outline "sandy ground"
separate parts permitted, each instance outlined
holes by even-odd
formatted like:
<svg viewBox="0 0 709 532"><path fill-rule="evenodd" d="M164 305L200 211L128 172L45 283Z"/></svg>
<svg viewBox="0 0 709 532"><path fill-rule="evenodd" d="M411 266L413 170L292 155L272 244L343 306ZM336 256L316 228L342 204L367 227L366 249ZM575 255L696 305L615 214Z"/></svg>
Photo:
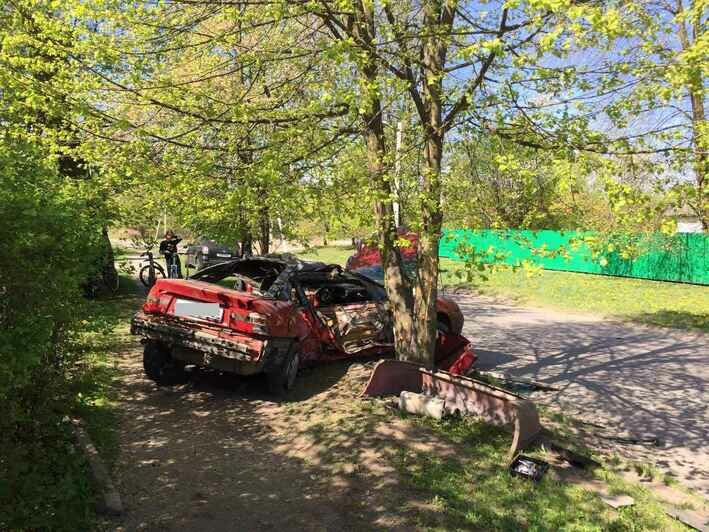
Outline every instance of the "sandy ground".
<svg viewBox="0 0 709 532"><path fill-rule="evenodd" d="M458 449L425 429L381 413L382 405L357 398L371 371L372 362L337 363L302 372L288 401L276 401L266 394L262 378L240 379L203 370L187 385L160 389L143 376L141 347L134 337L115 354L119 370L120 454L113 473L127 513L111 527L122 531L145 530L215 531L224 530L412 530L420 528L422 516L428 526L442 519L435 506L404 486L393 464L402 450L426 451L454 459ZM455 296L466 316L465 332L474 342L482 366L540 380L560 388L559 392L539 394L534 399L604 428L589 427L592 436L594 431L659 437L664 446L626 445L593 438L594 445L633 461L649 461L676 475L680 482L706 495L709 491L709 450L706 443L709 346L708 335L618 323L593 317L517 307L483 297L463 294Z"/></svg>
<svg viewBox="0 0 709 532"><path fill-rule="evenodd" d="M482 296L461 294L453 296L459 303L466 317L464 332L473 342L480 357L479 366L539 380L559 388L560 392L535 394L535 398L557 410L589 422L589 433L628 435L659 438L661 446L619 444L603 438L595 438L593 443L628 460L653 463L666 472L671 472L682 484L708 496L709 488L709 334L651 327L611 321L598 317L514 306Z"/></svg>
<svg viewBox="0 0 709 532"><path fill-rule="evenodd" d="M302 372L287 402L277 402L263 392L266 387L261 378L239 379L203 370L187 385L160 389L143 376L142 353L137 342L118 355L118 366L122 374L118 408L121 417L119 458L113 472L126 509L115 530L234 531L269 530L280 531L413 530L422 515L435 524L437 510L404 487L393 464L402 448L451 456L457 451L450 443L442 443L428 430L385 415L380 404L357 398L371 372L372 363L336 363Z"/></svg>

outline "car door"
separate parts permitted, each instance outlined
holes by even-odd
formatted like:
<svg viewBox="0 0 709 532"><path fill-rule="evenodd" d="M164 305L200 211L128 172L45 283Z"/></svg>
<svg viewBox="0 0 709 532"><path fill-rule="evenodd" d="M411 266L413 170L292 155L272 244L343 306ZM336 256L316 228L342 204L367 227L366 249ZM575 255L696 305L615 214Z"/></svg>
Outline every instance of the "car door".
<svg viewBox="0 0 709 532"><path fill-rule="evenodd" d="M314 311L327 328L337 349L349 355L353 355L364 351L388 349L393 345L392 324L386 301L375 294L362 282L349 276L343 276L339 281L325 283L316 291L312 300ZM325 297L329 291L331 297Z"/></svg>

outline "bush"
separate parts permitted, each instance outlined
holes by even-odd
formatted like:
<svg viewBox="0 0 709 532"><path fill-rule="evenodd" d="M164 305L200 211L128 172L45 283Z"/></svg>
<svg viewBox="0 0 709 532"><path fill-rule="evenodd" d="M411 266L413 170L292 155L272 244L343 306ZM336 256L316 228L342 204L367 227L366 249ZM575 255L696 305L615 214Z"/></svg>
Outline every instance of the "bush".
<svg viewBox="0 0 709 532"><path fill-rule="evenodd" d="M65 420L73 403L68 380L80 354L72 346L72 338L81 327L85 304L81 287L96 268L96 258L101 256L100 200L92 196L86 181L66 179L59 175L53 162L39 147L0 137L0 162L2 185L0 189L0 321L0 515L0 529L75 530L85 528L90 515L91 490L82 457L73 452L69 429Z"/></svg>

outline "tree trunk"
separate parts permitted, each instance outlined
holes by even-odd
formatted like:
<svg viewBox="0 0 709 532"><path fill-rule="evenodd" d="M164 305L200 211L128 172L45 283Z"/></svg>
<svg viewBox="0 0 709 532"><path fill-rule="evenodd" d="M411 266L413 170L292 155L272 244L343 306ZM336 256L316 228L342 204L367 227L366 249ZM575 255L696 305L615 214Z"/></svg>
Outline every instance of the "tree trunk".
<svg viewBox="0 0 709 532"><path fill-rule="evenodd" d="M385 286L393 319L394 342L397 358L405 360L415 360L416 331L413 310L413 300L410 287L404 274L401 256L395 245L397 236L394 218L391 184L386 173L384 162L386 149L376 60L365 50L360 59L359 69L362 93L361 115L364 127L363 133L367 149L368 170L372 181L376 184L378 195L375 206ZM375 36L373 3L356 2L354 32L364 42L372 42Z"/></svg>
<svg viewBox="0 0 709 532"><path fill-rule="evenodd" d="M104 251L102 273L102 284L108 289L114 289L117 285L118 273L115 267L114 255L107 228L105 225L102 229L102 238L104 247Z"/></svg>
<svg viewBox="0 0 709 532"><path fill-rule="evenodd" d="M434 366L437 335L437 291L439 267L439 244L442 222L441 195L441 164L443 152L444 131L443 122L443 88L442 84L448 41L435 30L445 18L447 24L452 23L452 11L454 5L445 7L439 0L432 0L424 4L424 27L429 30L423 46L422 69L424 79L422 94L424 114L421 118L424 125L424 169L421 182L421 203L422 229L419 237L418 254L418 281L415 288L414 299L414 312L419 324L415 357L416 361L430 367Z"/></svg>
<svg viewBox="0 0 709 532"><path fill-rule="evenodd" d="M419 321L419 327L417 341L416 361L430 367L434 365L437 334L437 295L439 264L439 243L441 231L442 219L440 204L441 187L440 178L443 137L431 131L426 141L425 150L425 169L423 179L422 229L419 237L418 252L418 281L415 292L414 313Z"/></svg>
<svg viewBox="0 0 709 532"><path fill-rule="evenodd" d="M259 246L261 255L265 255L269 253L270 247L270 234L271 226L267 208L264 208L261 213L259 223L260 221L260 225Z"/></svg>
<svg viewBox="0 0 709 532"><path fill-rule="evenodd" d="M241 247L241 251L242 257L248 257L253 255L253 238L251 233L247 232L243 238Z"/></svg>
<svg viewBox="0 0 709 532"><path fill-rule="evenodd" d="M690 206L696 213L702 225L704 231L709 231L709 193L706 189L706 176L709 169L709 160L706 155L709 148L709 142L706 131L706 120L702 88L704 84L702 79L697 86L688 85L687 90L691 105L692 115L693 145L694 161L693 168L695 172L696 194L696 203L689 202ZM684 51L688 50L692 45L684 20L680 20L678 31L681 46ZM700 21L698 16L692 23L695 42L700 32ZM684 10L682 0L677 0L678 16L682 16Z"/></svg>

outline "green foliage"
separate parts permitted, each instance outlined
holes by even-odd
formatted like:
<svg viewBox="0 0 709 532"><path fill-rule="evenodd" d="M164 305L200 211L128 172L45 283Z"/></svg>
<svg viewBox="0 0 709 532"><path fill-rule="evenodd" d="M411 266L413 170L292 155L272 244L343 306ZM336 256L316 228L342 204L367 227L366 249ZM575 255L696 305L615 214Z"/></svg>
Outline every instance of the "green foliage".
<svg viewBox="0 0 709 532"><path fill-rule="evenodd" d="M0 237L4 245L0 260L0 402L4 411L0 421L0 508L12 509L12 514L0 516L0 528L61 529L70 530L82 527L91 514L92 491L87 482L86 471L81 457L73 454L67 426L61 420L69 411L73 396L65 384L80 355L74 348L73 338L77 331L90 325L80 322L85 304L82 285L96 269L96 258L101 256L101 226L95 223L95 211L81 184L65 182L44 159L40 150L5 139L0 144L0 166L3 170L0 192Z"/></svg>
<svg viewBox="0 0 709 532"><path fill-rule="evenodd" d="M595 202L586 179L598 166L591 157L522 147L493 135L470 132L452 145L452 163L450 172L446 175L444 193L446 224L451 227L470 228L573 229L592 223L592 211L577 209L582 202Z"/></svg>
<svg viewBox="0 0 709 532"><path fill-rule="evenodd" d="M0 259L0 418L0 529L73 530L87 529L93 513L93 495L83 458L74 451L65 417L71 413L75 397L69 385L82 355L76 341L79 331L97 326L85 320L84 285L103 267L104 245L101 228L109 222L105 191L92 180L76 155L76 136L71 124L72 108L67 104L78 87L75 66L70 62L68 49L73 43L71 26L65 26L45 3L27 1L4 5L0 12L0 125L0 238L4 244Z"/></svg>

